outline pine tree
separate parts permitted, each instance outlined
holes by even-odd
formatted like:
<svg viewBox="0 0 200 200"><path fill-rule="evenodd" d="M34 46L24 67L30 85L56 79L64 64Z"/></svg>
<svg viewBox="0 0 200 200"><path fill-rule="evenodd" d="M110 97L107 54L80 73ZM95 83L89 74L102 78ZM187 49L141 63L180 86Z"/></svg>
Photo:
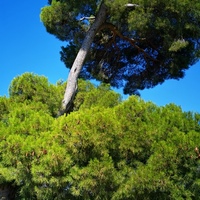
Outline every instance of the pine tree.
<svg viewBox="0 0 200 200"><path fill-rule="evenodd" d="M200 5L198 0L167 0L139 0L135 1L121 0L110 1L106 0L101 1L87 0L81 1L51 0L48 6L43 8L41 14L41 18L48 32L55 35L60 40L67 41L67 47L62 47L61 58L70 70L68 78L67 86L63 101L63 108L60 114L68 112L76 94L77 90L77 80L79 76L89 79L94 78L117 87L123 87L126 94L133 94L138 93L138 89L150 88L162 83L168 79L181 79L184 75L184 71L196 62L199 58L200 14L199 15Z"/></svg>
<svg viewBox="0 0 200 200"><path fill-rule="evenodd" d="M44 80L43 77L32 74L25 74L14 79L11 84L10 91L12 95L8 97L0 97L0 104L3 111L0 120L0 186L1 198L12 192L12 199L38 199L49 200L80 199L84 200L91 199L127 200L132 199L160 199L199 199L200 183L199 163L200 155L200 113L184 112L179 107L171 103L161 108L150 102L144 102L140 97L132 96L124 101L119 100L119 95L112 91L104 84L97 87L86 81L79 80L79 86L80 90L74 102L73 111L69 115L55 118L49 108L50 102L41 100L36 94L48 94L44 93L54 86L48 83L46 87L38 87L38 93L33 93L32 88L36 86L35 82L28 82L24 84L20 93L13 91L18 91L16 85L20 86L28 76L32 80ZM28 88L32 98L26 99L25 96L31 96L25 92ZM54 85L59 95L60 89L58 84Z"/></svg>

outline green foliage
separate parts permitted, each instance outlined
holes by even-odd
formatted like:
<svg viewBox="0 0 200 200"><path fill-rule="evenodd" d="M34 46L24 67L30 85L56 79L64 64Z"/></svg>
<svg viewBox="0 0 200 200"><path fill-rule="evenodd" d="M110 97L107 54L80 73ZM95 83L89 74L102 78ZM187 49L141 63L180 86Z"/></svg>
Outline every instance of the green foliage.
<svg viewBox="0 0 200 200"><path fill-rule="evenodd" d="M20 188L20 194L25 197L31 199L34 195L32 190L34 186L32 182L31 173L30 173L32 162L37 162L37 158L41 155L39 155L40 150L42 153L42 145L44 145L44 141L37 145L38 137L40 141L43 137L42 131L48 131L52 122L53 118L49 114L45 108L41 111L41 105L37 106L35 102L31 104L21 103L13 105L15 106L12 110L7 116L7 120L3 120L1 123L0 138L0 153L1 155L0 182L9 182L14 181Z"/></svg>
<svg viewBox="0 0 200 200"><path fill-rule="evenodd" d="M98 106L104 108L113 107L117 105L121 101L121 97L120 94L118 94L111 90L109 86L105 84L104 84L99 85L99 86L92 89L88 92L83 93L85 94L79 94L78 92L76 99L81 97L78 96L84 95L84 101L80 108L81 109L89 108ZM76 101L75 102L76 104Z"/></svg>
<svg viewBox="0 0 200 200"><path fill-rule="evenodd" d="M51 113L52 116L56 116L59 108L60 108L60 104L63 94L64 85L62 84L57 84L56 86L49 83L47 78L43 76L39 76L32 73L24 73L24 74L13 79L10 86L9 91L10 99L15 102L17 102L17 103L26 101L27 102L40 102L48 107L48 109Z"/></svg>
<svg viewBox="0 0 200 200"><path fill-rule="evenodd" d="M54 0L50 2L51 6L47 6L43 8L40 16L48 32L54 34L61 40L71 40L72 37L83 36L83 34L79 34L85 29L77 19L77 17L80 11L84 14L88 15L94 11L94 6L96 5L95 1L89 0L82 0L82 2L81 3L77 1L60 1Z"/></svg>
<svg viewBox="0 0 200 200"><path fill-rule="evenodd" d="M85 17L95 16L98 11L100 4L104 3L107 7L107 17L105 22L97 33L90 50L89 54L81 72L81 77L88 79L96 79L115 87L123 87L126 94L136 94L138 89L150 88L162 83L168 79L178 79L183 77L185 71L199 59L200 52L199 49L200 27L200 5L199 0L142 0L130 1L126 0L104 1L85 0L81 2L70 0L56 0L48 2L51 4L42 9L41 15L41 19L48 32L56 36L61 40L67 41L67 46L62 48L61 55L61 59L65 64L67 68L71 68L72 64L90 26L92 22L91 20L78 20Z"/></svg>
<svg viewBox="0 0 200 200"><path fill-rule="evenodd" d="M79 91L74 106L74 111L67 115L57 118L53 118L49 105L50 100L44 102L34 93L31 99L24 98L29 93L22 92L18 94L13 93L9 98L3 97L0 100L3 115L0 121L0 185L11 185L17 186L16 199L42 199L46 200L61 199L111 199L115 200L144 199L199 199L200 184L200 174L199 170L200 162L200 114L190 112L182 112L181 108L173 104L162 107L157 106L150 102L144 102L140 97L131 96L127 101L120 101L120 96L109 89L109 86L101 85L97 87L86 81L79 80ZM54 86L48 84L43 91L38 88L39 94L43 94ZM12 83L12 92L17 91L15 78ZM35 83L27 84L30 93ZM44 78L31 74L37 81ZM21 82L27 74L17 77ZM55 87L64 85L58 83Z"/></svg>
<svg viewBox="0 0 200 200"><path fill-rule="evenodd" d="M7 114L8 114L9 107L10 103L10 100L5 97L0 97L0 120L2 120L4 115Z"/></svg>
<svg viewBox="0 0 200 200"><path fill-rule="evenodd" d="M178 40L173 43L172 44L170 48L169 47L169 51L177 51L181 49L186 47L189 43L187 41L178 39Z"/></svg>
<svg viewBox="0 0 200 200"><path fill-rule="evenodd" d="M88 81L85 81L81 79L79 79L78 84L78 93L76 94L74 102L73 101L72 111L76 111L82 109L87 109L93 107L99 106L105 108L109 107L113 107L117 105L121 101L121 97L120 94L116 93L115 92L111 90L110 86L106 84L101 84L98 86L97 87Z"/></svg>

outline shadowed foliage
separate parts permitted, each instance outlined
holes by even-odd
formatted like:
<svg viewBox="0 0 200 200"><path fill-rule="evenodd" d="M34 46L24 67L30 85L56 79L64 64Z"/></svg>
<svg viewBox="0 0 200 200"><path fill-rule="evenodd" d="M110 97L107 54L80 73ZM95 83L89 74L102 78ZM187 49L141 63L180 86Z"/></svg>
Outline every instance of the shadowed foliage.
<svg viewBox="0 0 200 200"><path fill-rule="evenodd" d="M61 55L61 59L65 64L67 68L71 68L73 62L90 26L94 22L94 18L99 8L100 3L107 5L107 15L106 20L101 26L97 32L92 44L86 60L81 72L80 76L86 79L96 79L116 87L123 87L125 94L136 94L138 89L150 88L162 83L168 79L178 79L183 78L185 70L195 63L199 57L200 19L200 5L198 0L167 0L152 0L138 0L133 2L125 0L111 1L106 1L85 0L81 2L75 1L57 0L49 1L50 5L43 8L41 14L41 18L48 32L54 35L61 40L68 42L66 47L62 47Z"/></svg>

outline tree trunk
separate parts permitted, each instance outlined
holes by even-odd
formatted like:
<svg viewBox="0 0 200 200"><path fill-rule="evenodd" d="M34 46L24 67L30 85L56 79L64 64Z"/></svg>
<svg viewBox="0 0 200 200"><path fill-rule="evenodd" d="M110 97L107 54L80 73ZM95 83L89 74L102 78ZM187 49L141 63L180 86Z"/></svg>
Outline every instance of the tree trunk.
<svg viewBox="0 0 200 200"><path fill-rule="evenodd" d="M10 184L0 185L0 200L14 200L16 195L17 187L12 186L11 182Z"/></svg>
<svg viewBox="0 0 200 200"><path fill-rule="evenodd" d="M67 85L65 92L63 101L62 102L62 106L59 116L64 114L65 113L69 112L70 107L74 99L75 95L77 91L77 83L78 77L82 68L86 57L90 49L92 43L96 34L100 27L105 21L106 17L106 10L107 12L106 6L102 3L100 7L96 17L95 16L95 20L86 34L85 39L84 39L81 47L76 57L68 76Z"/></svg>

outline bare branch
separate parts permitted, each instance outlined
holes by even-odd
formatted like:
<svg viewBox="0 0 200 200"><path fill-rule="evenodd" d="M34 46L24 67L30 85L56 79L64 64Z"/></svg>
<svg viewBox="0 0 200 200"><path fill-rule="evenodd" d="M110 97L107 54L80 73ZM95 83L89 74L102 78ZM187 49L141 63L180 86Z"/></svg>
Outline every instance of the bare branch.
<svg viewBox="0 0 200 200"><path fill-rule="evenodd" d="M95 16L90 16L92 17L83 17L79 19L79 21L88 20L94 20L95 18Z"/></svg>
<svg viewBox="0 0 200 200"><path fill-rule="evenodd" d="M139 5L137 4L128 3L124 5L127 7L139 7Z"/></svg>

